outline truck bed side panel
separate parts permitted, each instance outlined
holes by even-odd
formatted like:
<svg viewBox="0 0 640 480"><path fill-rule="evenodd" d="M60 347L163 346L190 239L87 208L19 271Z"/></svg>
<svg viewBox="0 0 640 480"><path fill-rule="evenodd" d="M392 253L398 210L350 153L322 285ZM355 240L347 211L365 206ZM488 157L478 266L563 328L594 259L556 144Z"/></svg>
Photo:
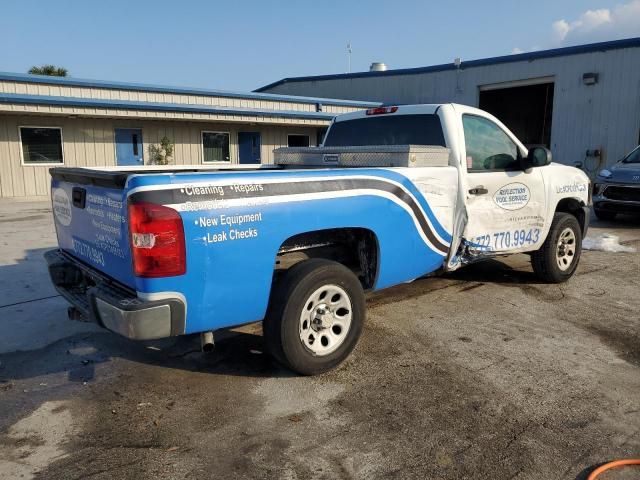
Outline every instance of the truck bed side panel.
<svg viewBox="0 0 640 480"><path fill-rule="evenodd" d="M187 246L187 273L182 277L137 280L139 292L178 291L185 296L188 307L186 331L190 333L262 320L268 303L277 252L287 239L300 233L343 227L365 228L374 232L378 240L380 264L375 288L380 289L417 278L441 267L448 252L451 236L445 225L451 225L451 219L438 219L421 192L407 177L391 170L371 169L345 170L326 170L204 175L173 175L169 185L144 186L148 179L131 180L129 201L147 201L170 206L180 212L183 219ZM440 175L456 176L455 168L439 167ZM440 204L439 215L453 210Z"/></svg>

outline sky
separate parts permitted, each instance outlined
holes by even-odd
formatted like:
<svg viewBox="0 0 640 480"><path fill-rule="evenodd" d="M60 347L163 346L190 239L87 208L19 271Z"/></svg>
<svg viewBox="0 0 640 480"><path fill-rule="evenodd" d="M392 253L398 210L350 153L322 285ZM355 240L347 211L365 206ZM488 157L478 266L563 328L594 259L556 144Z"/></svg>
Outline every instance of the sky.
<svg viewBox="0 0 640 480"><path fill-rule="evenodd" d="M110 1L86 0L3 0L0 4L0 72L26 72L31 66L50 63L67 68L71 77L243 91L249 91L285 77L339 73L348 71L347 42L352 44L351 71L366 71L372 61L383 61L391 68L415 67L452 62L457 57L467 60L608 40L640 36L640 0L538 0L529 2L493 0L422 1L416 0L292 0L288 1L262 0L205 1L201 0Z"/></svg>

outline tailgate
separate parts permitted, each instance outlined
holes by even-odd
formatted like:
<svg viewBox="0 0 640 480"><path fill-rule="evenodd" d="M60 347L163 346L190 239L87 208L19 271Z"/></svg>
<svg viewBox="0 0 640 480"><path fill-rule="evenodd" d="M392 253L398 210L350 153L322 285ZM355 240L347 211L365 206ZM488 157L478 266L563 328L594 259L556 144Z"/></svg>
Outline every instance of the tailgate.
<svg viewBox="0 0 640 480"><path fill-rule="evenodd" d="M122 174L81 169L56 168L51 170L52 178L52 207L58 242L61 249L79 260L127 286L135 288L128 235L127 206L124 185L126 177Z"/></svg>

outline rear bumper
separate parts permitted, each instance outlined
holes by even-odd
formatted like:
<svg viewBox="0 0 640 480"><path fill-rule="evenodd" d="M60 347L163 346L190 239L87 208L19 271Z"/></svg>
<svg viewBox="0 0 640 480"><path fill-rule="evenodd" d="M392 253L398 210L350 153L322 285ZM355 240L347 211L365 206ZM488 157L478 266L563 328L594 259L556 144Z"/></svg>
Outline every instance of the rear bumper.
<svg viewBox="0 0 640 480"><path fill-rule="evenodd" d="M131 339L146 340L162 338L184 334L185 329L186 309L182 299L169 297L157 300L144 300L139 298L135 292L112 281L96 271L76 261L59 250L52 250L45 253L51 279L57 291L70 303L91 320L112 331Z"/></svg>

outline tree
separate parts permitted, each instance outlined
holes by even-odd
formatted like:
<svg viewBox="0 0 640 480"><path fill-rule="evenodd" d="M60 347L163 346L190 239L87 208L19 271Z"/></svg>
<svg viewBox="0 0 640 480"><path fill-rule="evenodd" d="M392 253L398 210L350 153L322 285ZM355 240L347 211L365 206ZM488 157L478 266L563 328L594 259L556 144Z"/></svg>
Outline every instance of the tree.
<svg viewBox="0 0 640 480"><path fill-rule="evenodd" d="M159 145L153 144L149 145L149 149L151 160L151 164L160 165L166 165L170 164L173 156L174 147L174 143L168 137L164 136L161 141Z"/></svg>
<svg viewBox="0 0 640 480"><path fill-rule="evenodd" d="M49 64L50 65L44 65L39 67L33 66L28 72L29 74L46 75L51 76L66 77L68 72L66 68L61 67L57 67Z"/></svg>

